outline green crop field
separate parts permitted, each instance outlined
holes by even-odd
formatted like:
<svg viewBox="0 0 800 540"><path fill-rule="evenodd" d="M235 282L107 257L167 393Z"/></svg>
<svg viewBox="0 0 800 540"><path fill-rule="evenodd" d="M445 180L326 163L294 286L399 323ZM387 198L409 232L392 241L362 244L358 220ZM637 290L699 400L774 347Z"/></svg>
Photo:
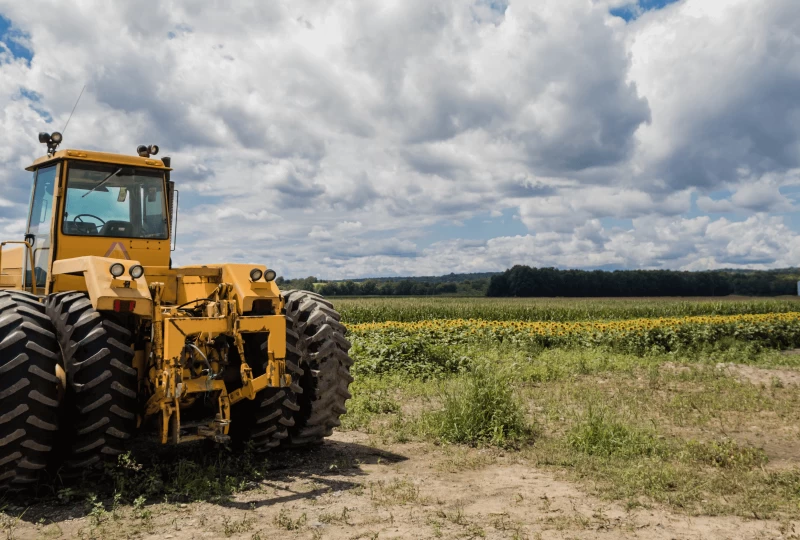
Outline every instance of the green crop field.
<svg viewBox="0 0 800 540"><path fill-rule="evenodd" d="M800 355L790 354L800 343L800 303L791 297L773 299L727 298L562 299L354 298L334 300L353 344L353 396L342 428L366 432L382 443L415 440L514 451L521 460L583 482L591 491L634 507L659 502L689 514L800 517L800 454L790 449L800 448Z"/></svg>
<svg viewBox="0 0 800 540"><path fill-rule="evenodd" d="M333 298L345 324L372 322L397 321L405 322L438 319L467 319L535 321L576 321L602 319L621 319L707 315L722 315L776 313L800 311L800 299L793 297L765 298L735 297L691 298L506 298L417 297L362 297L358 298Z"/></svg>

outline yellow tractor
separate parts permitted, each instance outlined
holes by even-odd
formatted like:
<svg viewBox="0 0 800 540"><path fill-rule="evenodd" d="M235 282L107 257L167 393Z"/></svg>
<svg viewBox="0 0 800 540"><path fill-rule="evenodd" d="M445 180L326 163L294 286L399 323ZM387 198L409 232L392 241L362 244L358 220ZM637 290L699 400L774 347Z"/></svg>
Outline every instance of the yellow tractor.
<svg viewBox="0 0 800 540"><path fill-rule="evenodd" d="M338 424L349 395L351 361L344 327L332 305L314 292L278 290L275 271L262 265L218 264L172 268L171 257L177 226L177 191L170 177L171 158L157 159L158 146L139 146L135 156L80 150L57 150L63 135L40 133L39 140L49 152L26 169L33 173L33 187L25 239L0 243L0 490L20 491L37 482L43 470L56 467L76 474L115 461L132 438L148 432L164 445L203 439L262 452L277 447L319 444Z"/></svg>

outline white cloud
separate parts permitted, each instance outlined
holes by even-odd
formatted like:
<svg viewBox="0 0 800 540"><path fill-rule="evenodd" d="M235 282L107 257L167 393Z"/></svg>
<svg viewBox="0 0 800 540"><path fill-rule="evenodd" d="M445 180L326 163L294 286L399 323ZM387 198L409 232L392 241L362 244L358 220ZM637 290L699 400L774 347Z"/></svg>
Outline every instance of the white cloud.
<svg viewBox="0 0 800 540"><path fill-rule="evenodd" d="M499 269L517 263L581 266L689 267L797 264L774 250L776 237L792 247L797 233L769 215L794 208L781 189L797 183L800 154L800 47L790 38L800 7L795 1L684 0L664 10L649 12L627 25L607 12L630 1L545 0L541 2L460 0L388 2L238 2L224 5L206 0L137 6L89 0L69 3L0 0L0 11L23 33L34 56L30 64L0 49L0 231L19 236L30 191L29 173L20 172L41 150L35 139L36 131L61 129L84 83L87 89L66 135L65 145L131 153L138 143L158 143L172 159L182 196L177 263L263 260L287 275L350 276ZM433 240L443 224L466 223L481 217L465 235L481 240ZM516 237L495 229L509 209L529 232ZM689 217L694 193L701 212L737 214L736 222ZM605 218L633 223L626 229L604 227ZM722 189L731 192L723 201L709 197Z"/></svg>
<svg viewBox="0 0 800 540"><path fill-rule="evenodd" d="M763 212L776 213L793 211L794 207L790 199L780 191L780 187L794 186L800 184L800 169L794 169L782 174L770 173L757 177L747 174L747 171L740 171L740 179L735 182L731 182L726 185L734 191L729 198L713 199L707 196L698 197L697 206L701 211L711 213L731 213L750 214L756 212Z"/></svg>
<svg viewBox="0 0 800 540"><path fill-rule="evenodd" d="M629 77L647 99L652 115L652 123L641 126L637 134L639 149L633 163L643 180L656 188L678 189L690 186L711 190L736 179L739 168L747 167L755 176L800 166L800 105L796 99L800 86L800 49L797 44L795 23L800 17L800 3L790 0L755 2L747 0L684 0L667 9L648 13L629 26L629 46L632 62Z"/></svg>
<svg viewBox="0 0 800 540"><path fill-rule="evenodd" d="M689 211L691 203L691 192L686 190L664 195L654 195L638 190L614 187L589 186L560 189L557 195L530 199L521 204L520 212L522 221L533 231L552 230L562 232L568 232L596 218L631 219L648 215L676 215Z"/></svg>

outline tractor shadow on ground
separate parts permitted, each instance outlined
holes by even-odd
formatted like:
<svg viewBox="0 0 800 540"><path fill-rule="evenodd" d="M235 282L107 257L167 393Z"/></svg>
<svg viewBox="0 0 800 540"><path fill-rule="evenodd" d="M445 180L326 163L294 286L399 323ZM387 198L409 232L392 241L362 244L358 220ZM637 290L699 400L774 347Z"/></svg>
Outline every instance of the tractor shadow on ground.
<svg viewBox="0 0 800 540"><path fill-rule="evenodd" d="M273 451L261 457L240 457L227 452L198 445L167 448L140 444L132 453L132 462L108 471L98 478L68 480L56 478L40 487L35 498L24 500L5 498L0 501L0 522L21 521L46 525L84 517L100 511L114 512L117 505L124 507L141 498L137 504L147 506L164 502L179 503L206 502L230 508L247 510L317 497L326 493L349 490L363 487L357 479L368 474L361 466L399 463L408 457L357 443L327 440L323 445L309 448ZM299 482L313 487L306 491L293 489Z"/></svg>
<svg viewBox="0 0 800 540"><path fill-rule="evenodd" d="M326 441L325 445L300 451L294 450L279 451L274 454L275 459L260 486L283 494L261 498L249 496L248 492L243 494L244 501L233 500L223 501L217 504L234 509L247 510L305 499L310 499L332 492L342 492L364 486L356 479L369 474L363 470L362 465L388 465L405 461L409 458L402 455L355 443L336 441ZM294 491L287 485L301 480L318 487L307 491Z"/></svg>

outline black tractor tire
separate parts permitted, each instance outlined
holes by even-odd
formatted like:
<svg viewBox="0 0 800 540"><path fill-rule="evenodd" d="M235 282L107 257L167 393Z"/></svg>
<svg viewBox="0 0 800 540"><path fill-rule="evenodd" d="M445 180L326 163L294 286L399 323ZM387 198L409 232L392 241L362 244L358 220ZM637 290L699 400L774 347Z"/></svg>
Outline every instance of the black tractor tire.
<svg viewBox="0 0 800 540"><path fill-rule="evenodd" d="M307 446L321 444L326 436L330 436L334 428L340 425L339 417L346 412L346 402L351 396L348 389L353 379L348 370L354 361L349 356L350 342L345 338L346 330L332 304L316 293L299 290L291 290L282 292L285 302L285 312L287 327L287 347L286 358L287 366L299 366L301 373L294 380L303 391L298 396L299 411L295 412L294 422L282 444L287 447Z"/></svg>
<svg viewBox="0 0 800 540"><path fill-rule="evenodd" d="M57 374L60 356L54 330L43 305L36 296L20 291L0 291L0 492L17 493L27 491L35 487L42 471L46 468L58 434L58 411L60 398L63 393L63 385Z"/></svg>
<svg viewBox="0 0 800 540"><path fill-rule="evenodd" d="M132 332L106 314L95 310L85 293L72 291L50 295L46 301L46 310L55 327L64 360L68 384L62 422L65 428L62 442L65 452L64 471L70 475L80 471L101 469L105 463L115 463L118 456L126 451L126 443L134 435L137 425L138 398L137 393L137 371L133 365Z"/></svg>
<svg viewBox="0 0 800 540"><path fill-rule="evenodd" d="M279 446L288 436L288 429L295 425L294 415L299 409L297 402L297 391L301 390L296 384L283 388L263 388L253 400L244 399L231 407L231 427L229 432L234 448L241 449L249 445L251 450L258 453L265 452ZM267 362L267 334L257 333L255 334L245 334L245 355L255 378L266 372ZM287 362L287 370L293 377L298 376L300 371L298 367ZM229 390L241 386L240 379L237 385L229 386Z"/></svg>

